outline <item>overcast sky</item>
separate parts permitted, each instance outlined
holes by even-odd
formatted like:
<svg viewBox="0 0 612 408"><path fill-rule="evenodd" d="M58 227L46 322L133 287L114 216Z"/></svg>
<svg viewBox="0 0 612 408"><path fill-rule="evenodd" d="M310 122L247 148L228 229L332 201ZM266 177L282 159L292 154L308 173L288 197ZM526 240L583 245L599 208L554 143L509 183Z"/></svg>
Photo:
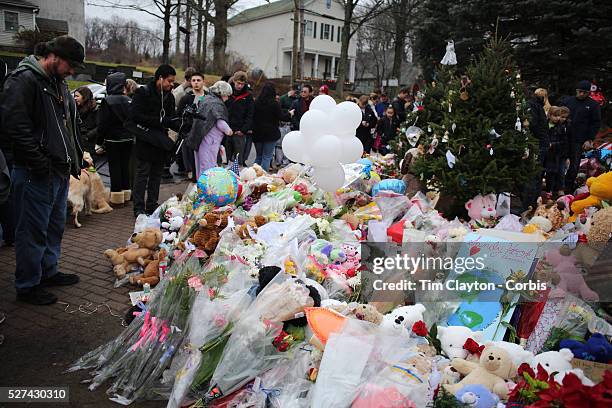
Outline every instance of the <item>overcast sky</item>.
<svg viewBox="0 0 612 408"><path fill-rule="evenodd" d="M145 12L129 10L117 9L95 6L95 4L124 4L126 5L137 4L154 12L159 12L153 4L151 0L85 0L85 17L88 18L92 17L109 18L116 15L126 19L134 19L152 28L155 28L161 25L161 20L149 15ZM244 9L266 3L266 0L239 0L237 4L234 6L235 10L233 13Z"/></svg>

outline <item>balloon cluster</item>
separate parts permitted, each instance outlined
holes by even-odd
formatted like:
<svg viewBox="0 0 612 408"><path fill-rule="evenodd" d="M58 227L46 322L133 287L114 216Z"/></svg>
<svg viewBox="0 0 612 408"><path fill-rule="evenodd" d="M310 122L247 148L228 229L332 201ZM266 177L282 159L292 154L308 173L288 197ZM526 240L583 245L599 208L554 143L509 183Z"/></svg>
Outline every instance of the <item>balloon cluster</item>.
<svg viewBox="0 0 612 408"><path fill-rule="evenodd" d="M284 155L293 161L310 165L314 168L313 177L318 187L326 191L334 191L343 186L345 178L344 170L341 164L353 163L360 159L363 152L363 146L360 140L355 136L356 130L362 120L362 112L358 105L353 102L343 102L337 105L333 98L327 95L319 95L311 102L309 110L300 118L300 131L292 131L284 137L282 147Z"/></svg>

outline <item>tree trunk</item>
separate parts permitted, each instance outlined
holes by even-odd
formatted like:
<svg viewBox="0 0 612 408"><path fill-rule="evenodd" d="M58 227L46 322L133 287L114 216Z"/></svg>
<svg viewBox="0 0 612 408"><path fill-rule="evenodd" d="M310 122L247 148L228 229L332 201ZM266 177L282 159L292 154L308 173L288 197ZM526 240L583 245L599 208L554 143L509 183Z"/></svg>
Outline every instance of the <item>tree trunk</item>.
<svg viewBox="0 0 612 408"><path fill-rule="evenodd" d="M348 50L350 41L351 27L351 22L355 5L358 0L347 0L345 4L344 25L342 28L341 45L341 54L338 67L338 72L336 90L341 99L344 97L344 83L347 77L348 59Z"/></svg>
<svg viewBox="0 0 612 408"><path fill-rule="evenodd" d="M226 69L226 55L225 55L227 43L227 25L229 4L227 0L214 0L215 10L214 29L215 29L213 41L213 47L214 69L217 74L224 74Z"/></svg>
<svg viewBox="0 0 612 408"><path fill-rule="evenodd" d="M198 8L199 6L197 17L198 21L197 22L197 28L196 51L196 59L197 59L199 63L201 58L202 38L203 18L203 14L200 9L202 8L203 4L203 0L198 0Z"/></svg>
<svg viewBox="0 0 612 408"><path fill-rule="evenodd" d="M400 84L401 70L405 52L405 44L407 24L407 12L408 0L400 0L398 7L393 14L394 18L395 28L394 55L392 73L392 77L398 80L398 85ZM391 88L393 96L397 93L398 87Z"/></svg>
<svg viewBox="0 0 612 408"><path fill-rule="evenodd" d="M187 3L186 8L186 30L191 34L186 34L184 51L185 57L185 64L184 62L185 69L190 66L191 43L190 45L192 26L192 9Z"/></svg>
<svg viewBox="0 0 612 408"><path fill-rule="evenodd" d="M175 46L175 61L178 56L179 56L180 52L181 40L180 41L181 36L180 27L180 23L181 1L177 0L176 13L176 22L175 41L176 39Z"/></svg>
<svg viewBox="0 0 612 408"><path fill-rule="evenodd" d="M295 84L298 77L300 77L299 73L298 52L299 30L299 16L300 0L294 0L293 30L293 39L291 59L291 83Z"/></svg>
<svg viewBox="0 0 612 408"><path fill-rule="evenodd" d="M162 44L163 44L162 59L162 63L166 64L169 63L170 34L171 26L170 22L171 16L171 0L165 0L164 17L164 34Z"/></svg>

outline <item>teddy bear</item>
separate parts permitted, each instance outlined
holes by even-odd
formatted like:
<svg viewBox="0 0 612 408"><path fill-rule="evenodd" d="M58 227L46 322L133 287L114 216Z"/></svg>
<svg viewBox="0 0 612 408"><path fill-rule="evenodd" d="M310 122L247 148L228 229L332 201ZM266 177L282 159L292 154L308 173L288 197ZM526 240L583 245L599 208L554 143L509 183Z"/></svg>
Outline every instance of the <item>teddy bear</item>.
<svg viewBox="0 0 612 408"><path fill-rule="evenodd" d="M609 279L607 273L610 269L607 269L605 260L600 256L604 251L609 250L612 227L612 207L601 209L594 213L591 218L591 224L586 235L586 243L579 242L578 247L574 250L574 254L579 262L588 272L588 276L584 277L592 284L597 283L608 283ZM598 258L602 258L599 263Z"/></svg>
<svg viewBox="0 0 612 408"><path fill-rule="evenodd" d="M227 227L229 214L228 212L210 212L205 214L203 218L198 222L199 226L197 231L194 234L191 240L194 245L198 248L205 251L209 256L214 252L219 241L219 235L222 230Z"/></svg>
<svg viewBox="0 0 612 408"><path fill-rule="evenodd" d="M294 182L302 171L302 166L299 164L293 164L291 165L286 167L282 169L279 173L280 176L286 184L290 184Z"/></svg>
<svg viewBox="0 0 612 408"><path fill-rule="evenodd" d="M558 351L550 351L541 353L533 357L529 362L529 364L534 371L537 372L539 364L549 375L555 374L554 378L560 385L566 374L571 373L575 374L580 379L584 385L592 386L593 384L591 380L586 377L581 369L574 369L570 361L574 358L574 355L570 349L566 348L562 348Z"/></svg>
<svg viewBox="0 0 612 408"><path fill-rule="evenodd" d="M560 343L560 347L569 349L576 358L609 364L612 360L612 346L605 336L600 333L595 333L585 342L570 339L562 340Z"/></svg>
<svg viewBox="0 0 612 408"><path fill-rule="evenodd" d="M570 219L570 221L574 222L577 216L587 208L592 206L601 208L602 204L602 201L612 200L612 170L596 177L590 177L587 181L587 185L589 189L589 196L581 200L577 200L573 201L571 208L573 215Z"/></svg>
<svg viewBox="0 0 612 408"><path fill-rule="evenodd" d="M251 167L255 172L258 178L259 177L264 176L266 173L264 169L259 165L255 163Z"/></svg>
<svg viewBox="0 0 612 408"><path fill-rule="evenodd" d="M528 363L534 357L533 353L524 349L521 345L514 343L503 341L496 341L491 343L507 351L511 357L516 367L518 367L524 363Z"/></svg>
<svg viewBox="0 0 612 408"><path fill-rule="evenodd" d="M495 408L500 401L498 396L482 385L476 384L471 384L463 387L456 392L455 397L460 402L466 404L471 408Z"/></svg>
<svg viewBox="0 0 612 408"><path fill-rule="evenodd" d="M424 183L416 176L410 170L418 158L424 154L424 146L420 144L416 147L412 148L407 151L404 157L400 162L400 174L402 174L401 180L405 182L406 188L405 196L411 197L418 192L426 190Z"/></svg>
<svg viewBox="0 0 612 408"><path fill-rule="evenodd" d="M163 232L163 242L174 242L177 237L178 232L183 225L184 219L182 216L177 215L170 218L165 222L161 222L161 227L167 230Z"/></svg>
<svg viewBox="0 0 612 408"><path fill-rule="evenodd" d="M344 313L346 316L355 318L359 320L367 321L376 325L380 325L383 320L383 316L373 305L367 304L349 304L347 309Z"/></svg>
<svg viewBox="0 0 612 408"><path fill-rule="evenodd" d="M413 326L417 321L423 320L423 314L427 308L421 304L414 304L416 305L398 307L389 313L385 314L381 326L384 328L395 331L397 333L401 333L410 334Z"/></svg>
<svg viewBox="0 0 612 408"><path fill-rule="evenodd" d="M563 245L558 249L553 249L546 252L544 258L547 263L551 265L554 271L559 277L559 282L554 290L550 292L550 298L563 297L568 292L578 295L583 299L587 301L599 301L599 295L588 287L581 272L576 265L577 260L567 245Z"/></svg>
<svg viewBox="0 0 612 408"><path fill-rule="evenodd" d="M381 373L382 377L396 384L428 384L432 371L432 363L431 359L422 353L416 353L410 357L397 362L390 367L386 367Z"/></svg>
<svg viewBox="0 0 612 408"><path fill-rule="evenodd" d="M257 229L267 223L267 218L261 215L257 215L251 220L247 221L239 226L236 231L236 234L242 239L252 239L250 232L257 232Z"/></svg>
<svg viewBox="0 0 612 408"><path fill-rule="evenodd" d="M560 228L566 223L569 216L567 209L566 209L564 201L556 201L550 200L544 201L540 196L537 201L538 205L534 213L534 217L542 217L548 219L551 224L550 230L545 232L558 230Z"/></svg>
<svg viewBox="0 0 612 408"><path fill-rule="evenodd" d="M104 252L105 256L110 259L117 278L121 279L137 265L144 266L152 259L155 249L159 246L162 241L162 232L157 228L145 228L143 231L133 234L131 238L132 243L128 247L120 248L115 250L109 249Z"/></svg>
<svg viewBox="0 0 612 408"><path fill-rule="evenodd" d="M456 384L444 385L445 389L455 395L462 388L467 385L478 384L482 385L502 399L506 398L509 392L506 384L506 380L512 378L516 375L516 368L509 353L505 350L488 343L485 347L478 362L472 362L462 359L456 358L452 360L452 366L461 374L466 376Z"/></svg>
<svg viewBox="0 0 612 408"><path fill-rule="evenodd" d="M533 216L529 221L524 227L522 231L523 233L527 233L531 234L540 232L543 236L552 230L552 223L549 219L542 216Z"/></svg>
<svg viewBox="0 0 612 408"><path fill-rule="evenodd" d="M255 169L248 167L247 168L243 168L240 172L240 180L245 183L249 183L257 178L257 174L255 170Z"/></svg>
<svg viewBox="0 0 612 408"><path fill-rule="evenodd" d="M438 335L437 337L441 344L441 348L444 353L449 359L458 358L464 359L468 358L469 354L468 350L464 348L464 345L468 339L471 339L478 343L482 340L483 331L473 331L466 327L462 326L438 326Z"/></svg>
<svg viewBox="0 0 612 408"><path fill-rule="evenodd" d="M495 194L489 194L484 196L479 194L465 204L465 208L468 212L470 219L470 225L478 227L483 227L491 225L494 221L496 216L496 204L497 200Z"/></svg>
<svg viewBox="0 0 612 408"><path fill-rule="evenodd" d="M268 184L266 183L263 183L252 186L252 190L250 196L252 201L256 202L260 200L262 195L268 192Z"/></svg>
<svg viewBox="0 0 612 408"><path fill-rule="evenodd" d="M147 283L153 287L159 282L160 278L160 263L167 261L167 249L161 248L155 257L155 259L147 264L142 274L134 275L130 276L130 282L133 286L137 284L142 286Z"/></svg>

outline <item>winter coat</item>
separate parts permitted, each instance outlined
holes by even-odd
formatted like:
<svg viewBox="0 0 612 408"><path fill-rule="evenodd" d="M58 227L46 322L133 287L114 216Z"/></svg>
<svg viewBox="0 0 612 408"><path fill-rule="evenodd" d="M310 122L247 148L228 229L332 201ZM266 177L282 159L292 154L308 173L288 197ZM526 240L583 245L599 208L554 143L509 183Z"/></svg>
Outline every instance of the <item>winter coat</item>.
<svg viewBox="0 0 612 408"><path fill-rule="evenodd" d="M376 128L376 133L381 136L381 140L383 144L388 144L390 140L394 139L397 135L397 130L400 126L399 118L395 115L391 120L387 116L383 116L379 121Z"/></svg>
<svg viewBox="0 0 612 408"><path fill-rule="evenodd" d="M5 81L1 104L1 118L2 126L0 138L5 139L2 145L10 145L15 165L29 168L35 175L48 175L50 171L61 176L73 175L79 178L82 165L82 155L83 151L80 139L76 104L69 92L66 81L50 77L42 67L35 56L31 55L24 59Z"/></svg>
<svg viewBox="0 0 612 408"><path fill-rule="evenodd" d="M83 143L85 150L91 153L93 152L87 149L92 149L98 140L97 130L97 126L99 110L97 104L93 109L81 112L80 110L78 113L78 122L81 139Z"/></svg>
<svg viewBox="0 0 612 408"><path fill-rule="evenodd" d="M565 106L570 109L571 131L576 143L581 145L587 140L594 140L597 133L601 125L601 113L600 106L592 99L588 97L584 100L579 100L574 96L565 98L562 102L562 106Z"/></svg>
<svg viewBox="0 0 612 408"><path fill-rule="evenodd" d="M197 113L198 117L193 120L193 124L189 133L184 142L193 150L198 150L203 138L217 125L218 119L227 122L229 117L227 107L219 97L211 94L212 95L206 95L198 107Z"/></svg>
<svg viewBox="0 0 612 408"><path fill-rule="evenodd" d="M561 165L566 158L570 157L569 152L569 144L570 136L567 125L560 123L548 128L547 139L547 148L543 163L546 172L551 173L559 173L560 171Z"/></svg>
<svg viewBox="0 0 612 408"><path fill-rule="evenodd" d="M228 123L234 132L240 131L246 135L248 132L253 130L254 102L253 96L246 86L240 92L236 91L230 96L226 103L229 114L229 121Z"/></svg>
<svg viewBox="0 0 612 408"><path fill-rule="evenodd" d="M267 142L271 142L280 139L279 121L290 121L290 116L288 112L282 110L280 104L274 100L272 103L255 102L254 129L253 141L256 143Z"/></svg>
<svg viewBox="0 0 612 408"><path fill-rule="evenodd" d="M184 95L178 103L177 112L177 116L181 118L181 123L179 135L183 137L188 134L190 130L193 123L193 116L185 114L185 109L189 106L194 105L195 100L195 96L192 91Z"/></svg>
<svg viewBox="0 0 612 408"><path fill-rule="evenodd" d="M293 105L295 101L299 97L295 96L292 97L287 94L285 94L280 97L279 103L280 102L281 109L289 111L290 110L291 110Z"/></svg>
<svg viewBox="0 0 612 408"><path fill-rule="evenodd" d="M548 120L544 108L544 101L538 98L533 98L528 101L528 111L530 115L529 122L529 128L534 137L540 141L540 154L547 150L547 146L546 142L548 138Z"/></svg>
<svg viewBox="0 0 612 408"><path fill-rule="evenodd" d="M294 114L291 119L291 130L299 130L300 126L300 121L303 114L309 110L310 103L312 102L313 98L308 99L310 100L305 100L301 97L298 97L294 102L291 109L294 109Z"/></svg>
<svg viewBox="0 0 612 408"><path fill-rule="evenodd" d="M182 85L177 86L172 92L173 95L175 100L177 110L178 110L178 106L182 98L187 94L193 91L190 85L180 84Z"/></svg>
<svg viewBox="0 0 612 408"><path fill-rule="evenodd" d="M121 73L116 73L108 76L106 81L107 95L102 101L99 111L98 118L98 133L105 142L125 142L133 140L133 135L126 129L125 124L128 119L130 114L131 100L128 96L124 95L125 74Z"/></svg>
<svg viewBox="0 0 612 408"><path fill-rule="evenodd" d="M377 121L376 117L372 109L369 104L365 106L365 111L362 111L362 122L367 122L367 126L363 126L363 124L360 124L356 131L356 136L361 139L372 138L372 130L376 128Z"/></svg>
<svg viewBox="0 0 612 408"><path fill-rule="evenodd" d="M171 92L163 92L163 97L155 82L151 81L145 86L138 88L133 97L130 110L131 120L136 124L145 128L161 130L167 134L167 130L162 124L162 117L171 118L175 118L175 104L174 97ZM136 137L135 152L137 158L148 161L157 162L165 161L166 152L162 149Z"/></svg>
<svg viewBox="0 0 612 408"><path fill-rule="evenodd" d="M391 105L392 105L395 111L396 116L398 117L401 122L403 122L406 120L407 114L405 106L406 102L405 100L398 98L400 97L395 97L393 100Z"/></svg>

